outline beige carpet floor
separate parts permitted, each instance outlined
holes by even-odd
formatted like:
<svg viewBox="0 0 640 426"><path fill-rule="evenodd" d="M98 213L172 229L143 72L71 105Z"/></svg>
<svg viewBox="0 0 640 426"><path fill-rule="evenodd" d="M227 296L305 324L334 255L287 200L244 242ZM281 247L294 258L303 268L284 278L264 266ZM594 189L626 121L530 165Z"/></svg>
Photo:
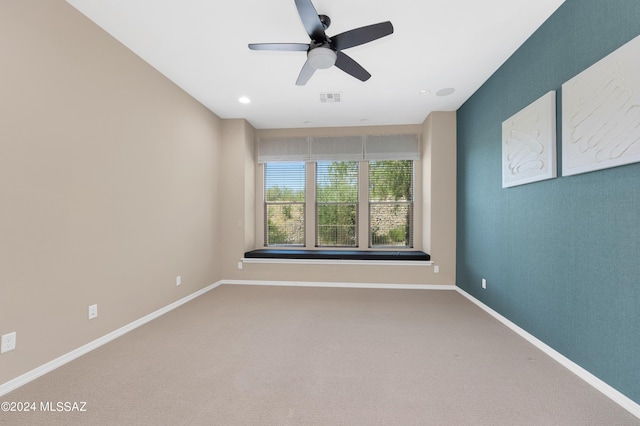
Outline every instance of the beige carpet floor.
<svg viewBox="0 0 640 426"><path fill-rule="evenodd" d="M640 425L640 421L457 293L444 291L241 286L224 285L56 370L0 398L0 401L86 402L85 412L59 412L0 413L1 425L515 425Z"/></svg>

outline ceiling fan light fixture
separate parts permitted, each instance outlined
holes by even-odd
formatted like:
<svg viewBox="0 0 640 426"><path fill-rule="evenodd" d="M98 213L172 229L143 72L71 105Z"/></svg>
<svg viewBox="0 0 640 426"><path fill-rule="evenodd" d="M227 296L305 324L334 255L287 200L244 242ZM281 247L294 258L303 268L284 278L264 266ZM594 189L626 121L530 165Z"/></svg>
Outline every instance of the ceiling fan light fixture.
<svg viewBox="0 0 640 426"><path fill-rule="evenodd" d="M308 53L308 61L311 66L316 69L326 69L331 67L335 64L337 57L336 52L331 49L327 47L320 47L312 49Z"/></svg>

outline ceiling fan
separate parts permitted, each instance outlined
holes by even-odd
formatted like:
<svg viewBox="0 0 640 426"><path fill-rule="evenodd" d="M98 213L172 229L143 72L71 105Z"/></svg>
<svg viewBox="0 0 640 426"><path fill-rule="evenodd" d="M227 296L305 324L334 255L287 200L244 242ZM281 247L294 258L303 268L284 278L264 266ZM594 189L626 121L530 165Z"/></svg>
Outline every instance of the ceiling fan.
<svg viewBox="0 0 640 426"><path fill-rule="evenodd" d="M334 65L348 74L362 81L368 80L372 75L354 60L342 52L342 50L370 42L393 33L393 25L388 21L379 23L350 30L331 37L326 36L325 30L330 26L331 20L327 15L318 15L315 8L310 0L294 0L303 25L311 40L310 44L298 43L256 43L248 45L249 49L256 50L295 51L307 51L307 59L296 81L296 85L302 86L306 84L317 69L326 69Z"/></svg>

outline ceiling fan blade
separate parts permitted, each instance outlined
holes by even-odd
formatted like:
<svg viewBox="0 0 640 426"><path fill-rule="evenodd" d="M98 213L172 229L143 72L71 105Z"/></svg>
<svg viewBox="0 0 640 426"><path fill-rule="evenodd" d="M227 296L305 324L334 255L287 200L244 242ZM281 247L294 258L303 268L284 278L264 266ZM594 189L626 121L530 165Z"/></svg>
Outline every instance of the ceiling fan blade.
<svg viewBox="0 0 640 426"><path fill-rule="evenodd" d="M383 22L362 27L341 33L335 36L331 37L333 47L338 50L341 50L367 43L385 36L392 34L394 30L390 21Z"/></svg>
<svg viewBox="0 0 640 426"><path fill-rule="evenodd" d="M310 65L309 60L307 60L304 65L300 73L296 82L296 85L300 86L304 86L312 76L314 73L316 69Z"/></svg>
<svg viewBox="0 0 640 426"><path fill-rule="evenodd" d="M360 80L364 81L368 80L371 76L365 69L354 60L350 57L338 50L337 55L337 59L335 63L335 66L347 73Z"/></svg>
<svg viewBox="0 0 640 426"><path fill-rule="evenodd" d="M297 8L300 17L307 33L313 41L318 43L325 42L327 39L323 25L314 6L310 0L295 0L295 4Z"/></svg>
<svg viewBox="0 0 640 426"><path fill-rule="evenodd" d="M248 45L249 49L254 50L259 50L282 51L307 51L309 48L309 44L297 43L253 43Z"/></svg>

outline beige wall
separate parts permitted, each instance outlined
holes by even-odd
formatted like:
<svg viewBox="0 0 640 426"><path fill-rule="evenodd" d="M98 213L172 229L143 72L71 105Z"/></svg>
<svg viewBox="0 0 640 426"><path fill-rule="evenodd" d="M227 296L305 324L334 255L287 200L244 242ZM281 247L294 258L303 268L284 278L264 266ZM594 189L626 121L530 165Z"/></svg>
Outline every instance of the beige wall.
<svg viewBox="0 0 640 426"><path fill-rule="evenodd" d="M438 265L440 270L438 280L447 284L455 285L456 279L456 195L456 167L457 162L456 151L456 112L432 112L424 122L423 167L423 232L426 251L431 254L434 265Z"/></svg>
<svg viewBox="0 0 640 426"><path fill-rule="evenodd" d="M0 355L0 384L5 382L221 279L217 208L219 153L223 122L62 0L33 1L1 0L0 11L0 334L17 331L17 350ZM88 305L98 303L99 318L87 320ZM175 287L176 275L182 276L182 286Z"/></svg>
<svg viewBox="0 0 640 426"><path fill-rule="evenodd" d="M377 132L417 131L423 135L424 159L422 163L423 194L421 236L423 246L441 270L435 275L432 267L392 266L245 265L241 271L236 266L246 250L256 248L256 212L262 211L256 193L255 138L260 135L295 134L301 130L256 131L244 120L221 120L76 11L62 0L33 1L5 0L0 1L0 279L0 334L17 331L17 350L0 355L0 385L221 279L401 284L455 284L455 113L434 113L422 125L376 128ZM360 134L368 128L340 128L336 129L305 129L306 134ZM98 303L99 318L87 320L87 307ZM182 286L175 286L176 275L182 276Z"/></svg>
<svg viewBox="0 0 640 426"><path fill-rule="evenodd" d="M255 247L256 237L255 219L256 201L256 187L255 148L255 132L252 126L245 122L244 147L245 145L244 156L244 183L245 187L244 212L244 250L250 250Z"/></svg>
<svg viewBox="0 0 640 426"><path fill-rule="evenodd" d="M254 181L254 130L244 119L223 120L223 135L221 149L221 156L224 160L220 166L220 181L218 205L220 210L220 236L219 241L222 248L220 255L220 262L223 278L227 277L237 269L237 262L241 259L244 252L254 245L254 190L255 186Z"/></svg>
<svg viewBox="0 0 640 426"><path fill-rule="evenodd" d="M234 126L237 130L234 136L225 137L225 146L232 145L233 156L224 155L225 167L229 172L229 182L225 184L225 200L232 203L224 209L229 209L227 227L222 233L225 246L223 273L225 279L281 281L400 284L424 284L455 285L456 164L455 112L432 113L422 125L342 128L261 130L254 131L256 137L331 135L386 134L408 132L422 133L423 145L423 158L420 173L423 184L421 220L417 230L420 234L417 240L423 242L421 248L430 253L435 264L439 266L440 272L435 274L432 266L324 265L259 264L245 263L241 271L236 268L246 249L258 248L258 239L252 246L245 237L245 245L237 243L249 230L248 215L252 207L247 203L251 195L256 195L254 209L255 229L261 230L262 207L256 185L251 188L253 194L237 194L236 190L251 181L257 181L255 161L246 161L249 157L254 158L254 144L248 144L248 132L238 123ZM237 219L245 216L244 230Z"/></svg>

